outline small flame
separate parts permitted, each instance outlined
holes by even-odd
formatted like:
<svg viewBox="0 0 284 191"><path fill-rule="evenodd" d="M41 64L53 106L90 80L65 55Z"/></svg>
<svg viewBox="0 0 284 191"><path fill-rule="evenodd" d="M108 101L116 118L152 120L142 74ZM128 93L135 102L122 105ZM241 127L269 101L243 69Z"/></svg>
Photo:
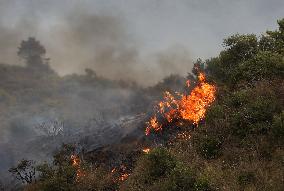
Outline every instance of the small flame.
<svg viewBox="0 0 284 191"><path fill-rule="evenodd" d="M125 181L130 175L129 173L125 173L123 174L119 177L120 182L121 181Z"/></svg>
<svg viewBox="0 0 284 191"><path fill-rule="evenodd" d="M146 148L142 150L145 154L148 154L150 152L150 148Z"/></svg>
<svg viewBox="0 0 284 191"><path fill-rule="evenodd" d="M147 122L148 126L145 131L145 134L148 135L150 134L150 130L153 129L156 131L159 131L162 127L163 126L158 123L156 115L155 116L151 118L149 122L148 123Z"/></svg>
<svg viewBox="0 0 284 191"><path fill-rule="evenodd" d="M79 157L75 155L71 155L71 157L70 157L72 162L72 166L76 166L75 167L79 165L80 161Z"/></svg>
<svg viewBox="0 0 284 191"><path fill-rule="evenodd" d="M125 181L130 175L131 174L126 171L128 171L126 166L122 164L121 166L117 168L113 168L111 171L111 175L112 173L114 176L114 172L115 174L119 174L119 177L114 178L113 180L114 182L121 181Z"/></svg>
<svg viewBox="0 0 284 191"><path fill-rule="evenodd" d="M204 73L199 73L198 78L199 82L197 86L193 89L189 95L182 94L177 92L176 94L181 97L177 100L170 92L165 92L164 100L159 103L157 107L157 111L155 115L151 118L149 122L147 122L147 126L145 132L146 135L149 135L152 128L155 131L159 131L162 129L162 125L157 120L156 114L159 113L170 123L175 119L182 119L191 121L195 124L198 124L200 120L205 117L206 110L215 99L216 88L215 86L205 82L206 78ZM190 85L189 79L186 83L187 87L191 86Z"/></svg>
<svg viewBox="0 0 284 191"><path fill-rule="evenodd" d="M71 155L70 159L71 157L72 166L76 168L76 181L78 181L81 177L85 176L85 175L80 166L81 161L79 157L76 155Z"/></svg>
<svg viewBox="0 0 284 191"><path fill-rule="evenodd" d="M186 85L189 89L190 85L190 80L187 80L186 83Z"/></svg>
<svg viewBox="0 0 284 191"><path fill-rule="evenodd" d="M178 133L176 137L176 139L183 140L188 140L192 137L191 136L189 132L180 132L182 133Z"/></svg>

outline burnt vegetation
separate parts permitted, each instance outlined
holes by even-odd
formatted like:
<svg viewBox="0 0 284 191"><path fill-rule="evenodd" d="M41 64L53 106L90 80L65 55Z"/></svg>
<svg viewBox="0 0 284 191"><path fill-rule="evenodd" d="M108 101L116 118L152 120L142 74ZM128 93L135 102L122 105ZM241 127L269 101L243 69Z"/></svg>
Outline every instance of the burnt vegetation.
<svg viewBox="0 0 284 191"><path fill-rule="evenodd" d="M1 122L13 136L19 137L12 147L23 142L30 147L18 146L22 153L30 149L37 151L44 149L49 152L49 155L42 155L37 162L24 159L9 169L13 176L21 182L8 189L32 191L39 190L45 191L80 190L112 191L116 190L131 191L157 190L164 191L184 191L247 190L280 191L284 189L284 152L283 148L284 132L284 19L278 21L279 28L274 31L268 31L261 36L250 34L243 35L237 34L224 40L224 50L217 56L204 61L197 60L190 75L184 78L173 74L153 87L143 88L135 83L109 80L97 75L95 71L86 68L86 73L81 75L75 74L61 77L49 67L49 59L45 57L46 50L36 39L32 38L22 42L17 55L25 61L25 66L0 65L0 98ZM179 120L164 122L162 131L145 136L145 123L149 118L154 105L162 96L164 91L189 91L185 85L187 79L191 81L190 91L197 82L197 77L200 72L206 73L208 82L216 86L216 99L207 110L204 118L195 126L191 121ZM45 116L55 112L55 117L47 121L42 119L35 124L22 119L34 115ZM37 132L37 138L31 137L27 134ZM41 129L28 127L32 124ZM20 116L20 112L26 112L26 115ZM131 115L123 119L118 117ZM6 186L0 184L0 190ZM18 135L19 130L24 134Z"/></svg>

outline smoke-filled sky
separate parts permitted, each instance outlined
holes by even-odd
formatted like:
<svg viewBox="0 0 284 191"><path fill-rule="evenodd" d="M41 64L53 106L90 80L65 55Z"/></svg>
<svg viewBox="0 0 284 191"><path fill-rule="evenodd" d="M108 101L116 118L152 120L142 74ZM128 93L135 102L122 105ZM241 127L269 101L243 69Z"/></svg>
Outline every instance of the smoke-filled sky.
<svg viewBox="0 0 284 191"><path fill-rule="evenodd" d="M279 0L157 0L0 0L0 63L19 64L20 60L15 56L20 42L30 36L34 36L46 47L48 55L51 59L51 66L61 74L65 74L84 71L86 67L94 69L100 75L114 79L128 79L135 80L145 85L152 83L171 73L187 74L192 66L192 61L199 57L208 58L217 54L221 49L222 40L227 36L237 33L253 33L260 34L267 30L276 28L276 20L284 17L284 0Z"/></svg>

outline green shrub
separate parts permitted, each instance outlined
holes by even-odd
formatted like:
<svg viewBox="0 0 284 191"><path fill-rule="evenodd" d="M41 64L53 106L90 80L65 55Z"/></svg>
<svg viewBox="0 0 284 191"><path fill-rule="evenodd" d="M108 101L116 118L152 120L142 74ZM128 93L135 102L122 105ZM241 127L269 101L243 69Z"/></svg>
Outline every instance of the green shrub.
<svg viewBox="0 0 284 191"><path fill-rule="evenodd" d="M208 180L204 178L200 179L199 179L195 182L194 187L194 191L208 191L212 190L210 187Z"/></svg>
<svg viewBox="0 0 284 191"><path fill-rule="evenodd" d="M161 180L156 184L154 185L152 190L169 191L184 191L193 190L195 182L195 178L193 174L189 169L182 164L180 163L174 168L167 178Z"/></svg>
<svg viewBox="0 0 284 191"><path fill-rule="evenodd" d="M225 116L225 110L223 106L222 105L214 104L216 105L212 105L208 110L206 114L206 115L205 119L206 123L214 123L212 122L216 121L220 119L223 119Z"/></svg>
<svg viewBox="0 0 284 191"><path fill-rule="evenodd" d="M164 148L157 148L151 152L146 156L147 164L147 168L149 175L152 179L156 179L163 176L167 175L174 169L176 165L176 161L174 157Z"/></svg>
<svg viewBox="0 0 284 191"><path fill-rule="evenodd" d="M253 99L247 106L248 110L248 114L252 123L254 123L262 121L271 121L273 117L273 115L278 109L277 102L274 97L269 97L259 96L261 97L253 98Z"/></svg>
<svg viewBox="0 0 284 191"><path fill-rule="evenodd" d="M182 164L180 164L176 166L176 169L175 167L172 173L171 173L169 178L172 183L172 185L175 185L174 189L171 190L181 191L185 191L189 190L193 187L195 180L195 179L192 172L186 167Z"/></svg>
<svg viewBox="0 0 284 191"><path fill-rule="evenodd" d="M211 136L207 136L203 138L197 143L199 145L198 149L202 156L207 159L212 159L216 158L220 155L221 149L221 142L218 138Z"/></svg>
<svg viewBox="0 0 284 191"><path fill-rule="evenodd" d="M245 80L248 82L258 81L264 79L269 79L283 75L284 65L283 56L279 54L270 52L269 51L265 51L263 52L259 52L254 58L240 64L240 65L237 70L236 75L238 75L240 79Z"/></svg>
<svg viewBox="0 0 284 191"><path fill-rule="evenodd" d="M283 112L279 114L274 116L272 126L272 133L274 137L280 140L283 140L284 136L284 111L281 111Z"/></svg>
<svg viewBox="0 0 284 191"><path fill-rule="evenodd" d="M239 90L241 91L237 91L227 97L226 102L227 105L228 103L228 106L237 109L235 108L239 108L241 107L248 103L250 96L249 92L246 90Z"/></svg>

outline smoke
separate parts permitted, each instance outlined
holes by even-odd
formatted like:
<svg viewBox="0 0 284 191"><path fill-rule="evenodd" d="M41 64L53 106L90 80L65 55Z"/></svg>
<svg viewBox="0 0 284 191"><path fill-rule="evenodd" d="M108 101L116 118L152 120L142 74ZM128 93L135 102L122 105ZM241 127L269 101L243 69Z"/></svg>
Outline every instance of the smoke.
<svg viewBox="0 0 284 191"><path fill-rule="evenodd" d="M145 93L146 89L137 86L133 87L128 84L120 84L119 80L130 82L134 81L141 85L146 86L152 85L161 80L166 76L172 74L186 74L191 69L191 56L188 50L179 44L157 52L140 52L141 46L135 35L129 32L129 26L126 17L105 12L93 12L88 8L76 3L72 5L59 3L55 4L39 1L0 1L0 8L0 156L2 162L0 166L0 178L7 176L7 169L16 164L20 159L25 158L41 161L50 159L54 150L58 148L64 142L84 142L89 136L88 147L93 149L99 145L110 143L119 139L124 131L119 128L120 119L146 111L152 101L150 96ZM54 74L50 76L32 71L23 65L23 61L17 57L17 50L22 40L26 40L29 36L35 37L47 50L47 57L51 58L50 65L60 76ZM52 124L55 120L64 123L63 133L57 136L51 137L36 128L42 124ZM84 73L86 68L93 69L97 75L90 77ZM60 14L60 6L67 8ZM11 65L20 65L24 67L8 67ZM59 9L53 13L54 9Z"/></svg>
<svg viewBox="0 0 284 191"><path fill-rule="evenodd" d="M59 74L64 75L74 73L83 73L86 68L90 68L95 70L97 74L113 80L121 80L134 81L145 86L152 85L166 76L172 74L180 74L185 75L191 64L191 56L188 50L180 45L176 45L157 52L141 53L141 42L138 41L139 37L130 32L130 26L127 19L121 14L115 14L104 11L99 11L95 12L91 10L83 4L76 3L66 4L66 8L61 12L53 11L52 8L56 8L56 3L40 3L36 1L28 1L25 3L18 1L1 1L0 38L0 61L10 64L22 64L16 54L20 42L30 36L35 36L46 47L47 55L51 60L50 64ZM11 15L14 11L20 12L15 15ZM63 7L60 2L57 7ZM47 10L42 9L45 6ZM10 16L12 16L8 19L4 19Z"/></svg>

